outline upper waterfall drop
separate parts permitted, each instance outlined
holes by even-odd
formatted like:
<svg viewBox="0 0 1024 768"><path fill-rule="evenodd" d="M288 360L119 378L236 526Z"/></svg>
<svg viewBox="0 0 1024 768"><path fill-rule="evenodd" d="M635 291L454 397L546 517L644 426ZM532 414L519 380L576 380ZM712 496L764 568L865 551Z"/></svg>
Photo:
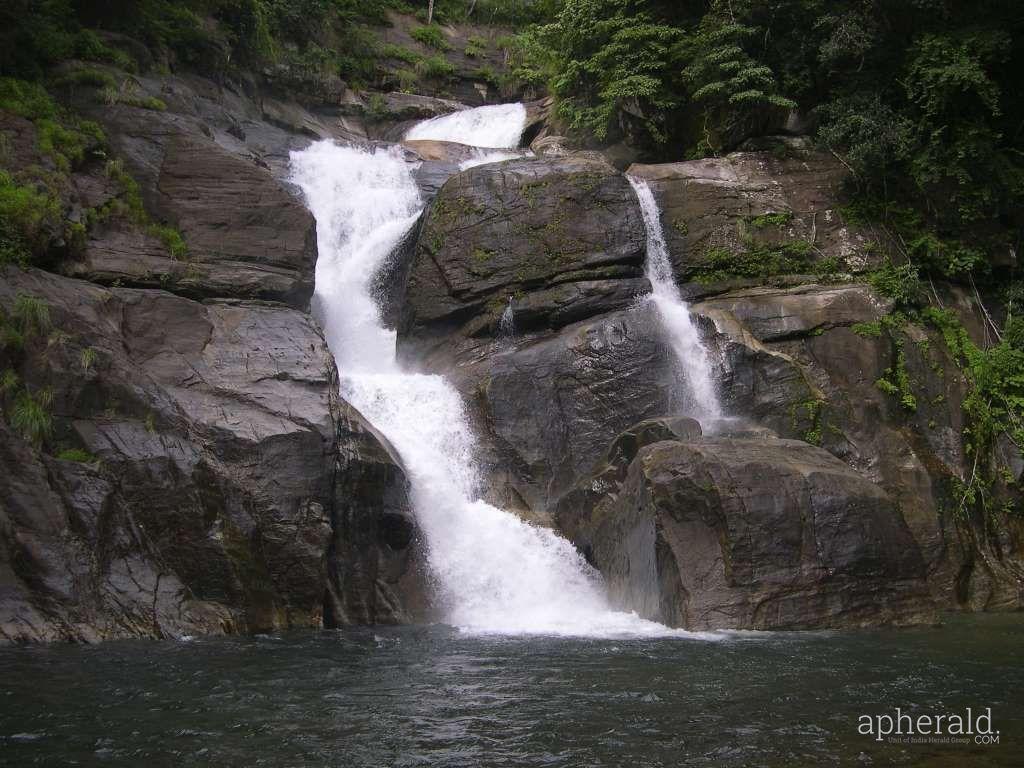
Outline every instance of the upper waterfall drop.
<svg viewBox="0 0 1024 768"><path fill-rule="evenodd" d="M685 392L684 409L704 427L721 419L722 411L714 381L710 361L695 324L675 282L660 216L660 210L649 184L642 178L626 175L638 197L647 234L645 271L652 288L650 299L656 308L664 335L673 352Z"/></svg>
<svg viewBox="0 0 1024 768"><path fill-rule="evenodd" d="M485 149L510 149L518 146L526 121L526 109L522 103L515 103L480 107L463 110L422 122L414 126L406 133L405 138L411 140L430 140L454 142Z"/></svg>
<svg viewBox="0 0 1024 768"><path fill-rule="evenodd" d="M534 526L480 499L482 482L476 463L477 447L461 396L444 377L404 371L395 359L395 334L384 327L371 287L376 270L417 220L423 205L412 177L413 168L397 150L345 148L324 140L291 155L292 179L303 191L317 223L319 255L316 274L315 305L339 368L341 393L398 450L410 478L413 506L427 545L427 559L447 621L466 630L484 633L598 636L687 634L611 609L599 574L590 567L572 544L549 529ZM459 120L430 128L435 138L491 142L505 131L504 142L514 144L507 109L483 108L458 114Z"/></svg>

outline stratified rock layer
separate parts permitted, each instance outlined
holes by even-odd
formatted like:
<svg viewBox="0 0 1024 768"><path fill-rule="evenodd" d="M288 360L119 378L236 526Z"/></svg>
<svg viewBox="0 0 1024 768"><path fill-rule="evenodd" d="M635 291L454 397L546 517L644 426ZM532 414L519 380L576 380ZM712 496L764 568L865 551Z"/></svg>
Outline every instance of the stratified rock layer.
<svg viewBox="0 0 1024 768"><path fill-rule="evenodd" d="M934 616L922 559L898 511L883 491L824 450L796 441L705 438L695 441L658 442L638 451L617 494L600 502L587 526L591 559L607 578L613 601L645 617L692 630L718 628L803 629L889 622L908 623L929 620Z"/></svg>
<svg viewBox="0 0 1024 768"><path fill-rule="evenodd" d="M395 459L356 414L336 399L336 373L321 335L309 316L281 305L225 300L201 304L162 291L106 288L41 272L7 269L0 284L0 305L9 309L21 295L45 302L54 331L30 335L13 369L31 392L52 394L53 445L79 450L72 461L40 454L5 427L0 458L0 638L7 640L89 640L129 636L169 636L321 625L327 589L345 610L332 610L328 623L390 621L408 617L390 585L413 570L404 558L412 543L411 525L401 537L390 534L391 518L407 514L406 481ZM346 521L332 532L332 517Z"/></svg>

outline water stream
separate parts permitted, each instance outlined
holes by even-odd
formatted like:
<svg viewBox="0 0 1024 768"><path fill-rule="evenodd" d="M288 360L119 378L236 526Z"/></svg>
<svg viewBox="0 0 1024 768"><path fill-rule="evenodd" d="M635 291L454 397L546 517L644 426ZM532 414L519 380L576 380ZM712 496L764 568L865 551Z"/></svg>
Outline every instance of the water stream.
<svg viewBox="0 0 1024 768"><path fill-rule="evenodd" d="M476 462L477 449L460 395L443 377L404 370L395 359L395 333L385 327L371 289L373 275L418 217L423 205L409 166L397 150L341 147L325 140L292 155L292 178L301 188L318 225L319 259L316 272L315 307L340 371L342 395L388 438L400 454L410 476L415 513L426 540L428 564L446 621L467 631L483 633L602 636L667 634L668 628L610 609L600 575L585 562L573 545L550 530L533 526L481 500L481 481ZM467 110L417 126L410 135L492 148L516 146L526 114L521 105Z"/></svg>
<svg viewBox="0 0 1024 768"><path fill-rule="evenodd" d="M650 187L645 179L627 176L639 199L647 234L646 273L652 287L649 299L656 309L664 337L672 351L678 372L677 383L684 391L680 411L698 420L705 427L721 419L722 413L712 374L712 368L697 328L675 282L660 216L660 210Z"/></svg>
<svg viewBox="0 0 1024 768"><path fill-rule="evenodd" d="M485 149L508 150L518 145L527 117L525 107L520 103L493 105L459 111L419 123L407 132L405 138L413 140L430 140L454 142Z"/></svg>

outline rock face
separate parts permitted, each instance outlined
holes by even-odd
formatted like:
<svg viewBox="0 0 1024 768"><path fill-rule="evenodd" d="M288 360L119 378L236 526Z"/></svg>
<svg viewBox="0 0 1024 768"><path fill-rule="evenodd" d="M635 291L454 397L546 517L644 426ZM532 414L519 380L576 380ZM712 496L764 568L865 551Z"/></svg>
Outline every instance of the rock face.
<svg viewBox="0 0 1024 768"><path fill-rule="evenodd" d="M855 284L828 286L811 284L785 289L753 288L720 294L693 305L693 311L710 319L716 330L713 341L725 362L721 382L727 411L768 426L782 436L809 441L828 451L883 488L897 505L924 560L931 590L940 604L954 607L1004 609L1022 605L1020 573L1024 552L1018 524L1010 516L994 524L977 524L957 516L950 489L970 475L970 467L960 439L966 425L961 405L968 392L964 376L948 352L940 332L911 322L891 326L880 322L891 307L867 286ZM903 377L907 391L887 395L877 382ZM947 306L958 306L959 299L954 293L943 298ZM965 316L970 317L970 305L964 301Z"/></svg>
<svg viewBox="0 0 1024 768"><path fill-rule="evenodd" d="M648 290L642 275L643 230L634 196L622 188L623 177L590 154L568 153L472 169L447 181L427 215L409 260L406 300L399 311L400 347L407 360L450 376L465 396L481 437L483 462L490 473L493 501L562 530L596 559L593 512L617 497L628 467L609 460L609 447L632 423L687 411L675 394L675 372L651 307L636 299ZM798 440L813 479L781 466L801 483L845 469L838 487L858 501L852 519L889 530L909 553L904 561L847 532L841 546L850 548L849 578L820 587L835 604L812 600L813 581L828 581L821 563L805 583L793 576L792 604L774 619L736 607L729 626L820 626L920 619L929 613L932 599L942 606L1002 609L1024 605L1020 584L1024 551L1020 526L1008 517L991 529L956 517L950 488L970 473L959 437L965 425L960 405L968 389L937 331L911 324L892 326L881 322L893 307L868 286L842 277L831 284L794 275L773 277L769 287L752 280L683 285L714 366L725 411L735 421L704 426L715 435L767 439L783 461ZM630 169L649 180L663 207L663 221L678 274L706 274L701 255L717 248L749 252L811 242L815 256L854 270L869 264L871 234L845 225L841 218L843 169L797 142L786 140L787 153L749 150L722 159ZM582 244L579 249L553 249L547 237L569 218ZM885 392L876 382L892 378L905 367L914 407ZM884 562L861 593L849 584L863 576L862 563ZM942 300L959 308L971 328L971 302L950 295ZM511 307L514 333L500 336L497 319ZM619 195L617 207L586 196L605 188ZM572 178L578 167L592 168L600 183ZM760 593L751 586L744 597L720 598L737 606ZM845 520L835 505L822 507L822 514ZM786 602L779 591L770 600Z"/></svg>
<svg viewBox="0 0 1024 768"><path fill-rule="evenodd" d="M316 249L314 220L297 197L270 168L225 129L223 142L198 115L140 109L123 105L100 109L88 104L82 109L102 123L126 169L137 180L147 209L156 220L179 230L188 247L188 254L174 258L151 237L114 226L94 229L80 259L67 263L65 273L103 283L166 288L185 295L269 299L305 309L312 294Z"/></svg>
<svg viewBox="0 0 1024 768"><path fill-rule="evenodd" d="M429 611L429 601L421 565L423 543L419 540L409 495L409 484L397 455L384 438L351 407L343 403L339 424L339 461L335 475L336 501L332 545L328 555L328 596L324 621L326 627L359 624L408 623L426 618Z"/></svg>
<svg viewBox="0 0 1024 768"><path fill-rule="evenodd" d="M856 626L863 623L927 621L934 615L924 576L924 564L902 519L886 493L825 451L797 441L708 439L658 442L640 450L630 464L620 490L600 501L583 532L592 559L608 580L613 600L647 618L692 630L716 628L792 629Z"/></svg>
<svg viewBox="0 0 1024 768"><path fill-rule="evenodd" d="M637 202L625 178L600 162L571 158L550 162L518 160L473 168L450 179L440 190L425 219L407 285L400 324L400 351L408 358L425 358L432 350L466 338L491 336L510 296L529 291L529 303L519 315L524 330L546 327L557 328L605 309L627 306L646 284L642 277L644 230Z"/></svg>
<svg viewBox="0 0 1024 768"><path fill-rule="evenodd" d="M588 469L618 432L640 419L666 412L666 358L661 352L648 308L633 306L650 287L642 271L646 238L638 202L626 179L599 159L572 157L554 161L516 160L473 168L450 179L441 189L425 217L411 261L399 318L399 351L408 360L451 375L473 408L479 432L486 434L484 461L505 479L496 485L494 501L543 514L549 500L574 484L580 472ZM497 328L511 296L515 339L497 340Z"/></svg>
<svg viewBox="0 0 1024 768"><path fill-rule="evenodd" d="M5 350L3 363L52 414L51 454L39 453L4 426L0 479L0 636L5 640L89 640L128 636L172 636L321 625L327 587L334 598L328 621L394 621L408 616L390 585L414 570L406 554L412 544L411 525L395 536L393 519L408 510L403 472L374 434L335 397L335 371L319 331L307 315L280 305L224 300L201 304L161 291L106 288L41 272L7 269L0 284L0 304L11 321L20 296L32 298L48 307L49 327L27 334L23 350ZM362 607L335 611L334 602Z"/></svg>
<svg viewBox="0 0 1024 768"><path fill-rule="evenodd" d="M657 165L632 165L628 173L647 179L660 205L666 240L679 280L683 283L711 266L718 255L747 253L755 249L795 245L805 246L816 260L828 260L842 268L861 269L879 258L878 244L885 236L845 223L841 210L844 200L842 188L848 172L834 157L809 149L806 139L779 138L771 140L771 151L740 151L723 157Z"/></svg>
<svg viewBox="0 0 1024 768"><path fill-rule="evenodd" d="M60 94L63 100L103 125L109 147L90 148L59 191L65 218L90 224L84 247L71 247L55 231L47 265L67 276L4 268L0 280L0 370L6 385L0 393L0 641L75 640L253 631L290 627L410 621L423 616L428 604L421 577L418 540L401 463L382 437L336 395L336 372L316 325L306 313L312 291L316 249L314 220L286 180L289 153L320 137L356 141L367 136L368 109L336 78L307 83L282 70L261 78L216 83L190 74L128 76L110 69L136 104L163 104L161 109L102 104L93 88L76 88ZM2 112L0 128L13 150L11 170L49 166L30 122ZM387 96L385 122L462 107L450 101ZM27 399L49 414L50 430L31 445L15 412ZM22 299L48 313L46 328L18 329ZM187 245L187 254L172 254L156 225L177 229Z"/></svg>

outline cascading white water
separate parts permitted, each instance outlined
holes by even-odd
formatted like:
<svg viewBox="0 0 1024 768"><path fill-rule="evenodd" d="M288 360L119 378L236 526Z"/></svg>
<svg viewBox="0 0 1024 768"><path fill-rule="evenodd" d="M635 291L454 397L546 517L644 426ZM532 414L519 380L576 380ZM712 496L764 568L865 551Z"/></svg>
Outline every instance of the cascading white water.
<svg viewBox="0 0 1024 768"><path fill-rule="evenodd" d="M422 204L409 167L396 150L346 148L324 141L292 155L292 180L302 188L318 226L319 259L316 272L316 308L339 368L342 395L393 443L409 473L418 522L426 538L428 563L449 622L472 632L591 636L676 634L661 625L610 609L601 579L569 542L547 529L536 527L479 499L480 481L475 462L476 447L459 394L443 377L404 371L395 360L395 333L384 328L370 285L373 274L418 217ZM525 113L518 110L483 108L460 113L453 130L463 142L484 143L497 140L514 145L509 115L518 116L513 128L521 132ZM433 120L432 137L450 139Z"/></svg>
<svg viewBox="0 0 1024 768"><path fill-rule="evenodd" d="M518 145L526 119L526 109L521 103L488 106L459 111L417 124L406 133L405 138L411 140L431 140L455 142L479 148L508 149Z"/></svg>
<svg viewBox="0 0 1024 768"><path fill-rule="evenodd" d="M496 150L476 149L473 156L461 162L459 165L460 170L466 170L473 167L485 164L493 163L516 158L523 157L525 153L500 150Z"/></svg>
<svg viewBox="0 0 1024 768"><path fill-rule="evenodd" d="M649 298L656 308L664 335L672 350L686 391L683 407L688 414L699 421L705 427L721 419L722 413L707 354L689 310L675 282L660 216L660 210L649 184L643 178L627 176L638 197L647 233L646 273L652 287Z"/></svg>
<svg viewBox="0 0 1024 768"><path fill-rule="evenodd" d="M506 307L500 319L498 327L498 339L504 341L511 341L515 335L515 326L513 302L513 297L510 296Z"/></svg>

